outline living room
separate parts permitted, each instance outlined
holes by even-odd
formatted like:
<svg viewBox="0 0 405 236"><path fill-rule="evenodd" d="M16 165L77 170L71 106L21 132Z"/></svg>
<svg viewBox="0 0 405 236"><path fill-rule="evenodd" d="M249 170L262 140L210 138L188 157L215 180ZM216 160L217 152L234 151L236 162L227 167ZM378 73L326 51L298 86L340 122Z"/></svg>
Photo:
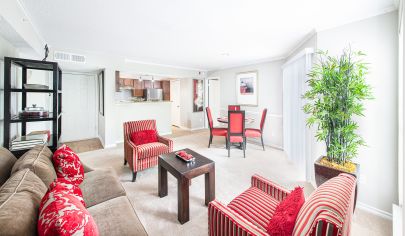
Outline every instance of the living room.
<svg viewBox="0 0 405 236"><path fill-rule="evenodd" d="M61 231L43 231L45 227L60 227L53 221L44 227L44 203L49 200L53 190L68 186L63 168L72 165L81 170L79 183L75 180L71 188L79 191L80 214L73 213L77 220L86 215L85 235L392 235L404 235L403 201L404 181L404 114L404 27L403 2L394 0L328 1L288 1L278 2L256 1L137 1L99 2L93 1L5 0L0 2L0 144L3 148L0 152L0 235L59 235ZM287 222L275 223L283 202L300 191L304 199L287 228ZM341 133L347 134L336 147L331 144L334 133L322 120L334 110L333 119L345 119ZM18 204L27 201L23 196L30 196L23 180L28 177L41 183L34 190L33 204ZM331 166L350 163L357 166L355 171L325 169L319 165L323 160L332 161ZM338 86L338 80L331 80L333 84L320 84L338 76L352 79L340 84L353 92L349 100ZM342 201L344 206L335 214L327 201ZM335 104L327 109L325 97L330 95L346 105ZM315 207L310 204L321 195L327 199ZM18 219L20 227L11 226L10 219ZM25 218L16 209L29 209ZM350 139L352 147L338 145ZM344 157L343 163L334 150ZM21 181L20 187L9 186ZM324 193L328 187L335 190Z"/></svg>

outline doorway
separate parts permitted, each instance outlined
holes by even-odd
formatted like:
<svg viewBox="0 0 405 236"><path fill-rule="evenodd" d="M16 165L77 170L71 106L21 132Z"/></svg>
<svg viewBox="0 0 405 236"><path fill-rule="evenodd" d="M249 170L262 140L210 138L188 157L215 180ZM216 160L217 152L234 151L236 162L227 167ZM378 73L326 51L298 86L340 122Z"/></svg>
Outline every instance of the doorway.
<svg viewBox="0 0 405 236"><path fill-rule="evenodd" d="M63 73L62 100L63 103L62 108L63 115L62 124L62 130L61 141L64 142L89 139L97 137L97 92L96 75L91 74L71 73Z"/></svg>
<svg viewBox="0 0 405 236"><path fill-rule="evenodd" d="M213 120L214 124L215 124L218 117L220 117L221 106L220 101L220 82L219 78L208 78L207 81L208 81L207 85L208 89L207 95L208 99L207 102L207 106L210 107ZM208 123L206 123L206 127L208 127Z"/></svg>
<svg viewBox="0 0 405 236"><path fill-rule="evenodd" d="M170 100L172 103L171 102L172 125L176 126L177 127L181 127L181 123L180 100L181 100L180 93L180 80L171 80L170 83Z"/></svg>

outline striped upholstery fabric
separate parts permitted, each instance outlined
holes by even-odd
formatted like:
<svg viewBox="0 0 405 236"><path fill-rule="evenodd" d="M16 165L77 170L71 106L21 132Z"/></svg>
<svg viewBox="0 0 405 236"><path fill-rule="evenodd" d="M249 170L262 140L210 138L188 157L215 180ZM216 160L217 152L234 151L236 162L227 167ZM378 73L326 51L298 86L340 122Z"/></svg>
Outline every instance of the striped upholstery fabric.
<svg viewBox="0 0 405 236"><path fill-rule="evenodd" d="M137 146L138 150L138 159L142 159L154 156L157 156L169 152L169 147L163 143L157 142L152 142L154 143L149 143Z"/></svg>
<svg viewBox="0 0 405 236"><path fill-rule="evenodd" d="M324 236L339 235L350 235L350 228L353 211L356 180L354 176L347 174L340 174L340 175L327 181L315 190L303 205L298 215L293 235L320 235Z"/></svg>
<svg viewBox="0 0 405 236"><path fill-rule="evenodd" d="M282 201L285 197L287 197L290 192L290 191L284 188L279 185L272 182L256 174L252 176L251 181L251 186L260 189L264 192L268 194L272 197L278 201Z"/></svg>
<svg viewBox="0 0 405 236"><path fill-rule="evenodd" d="M261 236L268 235L265 229L269 220L268 218L274 213L274 209L270 206L273 202L277 204L291 192L255 174L252 178L252 187L237 197L227 206L226 206L215 200L209 203L208 212L209 236L251 236L256 235ZM350 235L350 227L353 211L356 180L352 175L344 174L340 175L326 182L317 189L307 200L302 207L298 215L293 235L306 236L333 236L331 235L343 236ZM267 215L263 213L263 208L267 208L270 213ZM258 215L263 218L259 219Z"/></svg>
<svg viewBox="0 0 405 236"><path fill-rule="evenodd" d="M267 232L253 224L228 207L218 201L214 200L209 203L208 212L209 236L268 236Z"/></svg>
<svg viewBox="0 0 405 236"><path fill-rule="evenodd" d="M266 229L269 222L273 215L276 208L279 203L280 202L271 197L267 194L261 190L255 187L252 187L247 190L241 194L229 203L228 207L250 222L260 227L264 230Z"/></svg>
<svg viewBox="0 0 405 236"><path fill-rule="evenodd" d="M173 141L169 139L162 137L158 135L158 142L136 146L130 139L131 133L144 130L156 130L156 120L142 120L140 121L135 121L125 122L123 126L124 130L124 153L125 159L128 163L132 171L135 172L148 168L152 167L157 165L158 161L158 156L161 154L171 152L173 149Z"/></svg>

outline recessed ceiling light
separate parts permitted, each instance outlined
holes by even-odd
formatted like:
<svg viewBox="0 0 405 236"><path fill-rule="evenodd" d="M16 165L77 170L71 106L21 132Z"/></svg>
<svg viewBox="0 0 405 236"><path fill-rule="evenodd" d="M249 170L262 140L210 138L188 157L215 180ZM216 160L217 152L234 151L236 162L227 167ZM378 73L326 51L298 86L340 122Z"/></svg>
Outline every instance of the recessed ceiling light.
<svg viewBox="0 0 405 236"><path fill-rule="evenodd" d="M221 53L221 56L230 56L230 53L226 52L225 53Z"/></svg>

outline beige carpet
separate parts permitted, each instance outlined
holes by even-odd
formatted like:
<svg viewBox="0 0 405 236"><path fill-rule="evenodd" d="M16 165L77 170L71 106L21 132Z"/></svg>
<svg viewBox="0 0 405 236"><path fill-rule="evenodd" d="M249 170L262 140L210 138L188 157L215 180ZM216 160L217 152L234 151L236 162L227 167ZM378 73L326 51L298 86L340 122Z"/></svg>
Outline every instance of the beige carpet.
<svg viewBox="0 0 405 236"><path fill-rule="evenodd" d="M94 138L92 139L83 140L77 141L67 142L63 143L65 144L71 148L74 152L79 153L87 152L96 150L103 149L103 147L99 139L98 138Z"/></svg>
<svg viewBox="0 0 405 236"><path fill-rule="evenodd" d="M156 167L138 173L137 182L131 183L131 173L128 166L123 167L123 150L122 145L116 148L88 152L80 154L83 162L95 168L101 168L110 167L114 168L120 178L130 200L133 204L140 219L149 235L164 235L168 236L193 235L207 235L207 208L204 204L204 176L194 178L190 189L190 221L182 225L177 220L177 183L174 177L168 174L168 196L160 199L157 194L158 175ZM214 143L209 150L206 146L208 142L208 131L173 138L175 149L190 148L215 161L216 165L216 199L227 203L250 186L250 178L254 172L289 188L299 185L303 186L307 196L314 190L310 184L296 181L299 175L298 170L288 161L282 151L267 147L266 151L262 151L260 146L249 143L245 159L241 150L233 149L230 158L227 157L227 152L224 148L224 141L220 138L214 138ZM352 235L392 235L391 222L358 209L357 208L352 225Z"/></svg>

